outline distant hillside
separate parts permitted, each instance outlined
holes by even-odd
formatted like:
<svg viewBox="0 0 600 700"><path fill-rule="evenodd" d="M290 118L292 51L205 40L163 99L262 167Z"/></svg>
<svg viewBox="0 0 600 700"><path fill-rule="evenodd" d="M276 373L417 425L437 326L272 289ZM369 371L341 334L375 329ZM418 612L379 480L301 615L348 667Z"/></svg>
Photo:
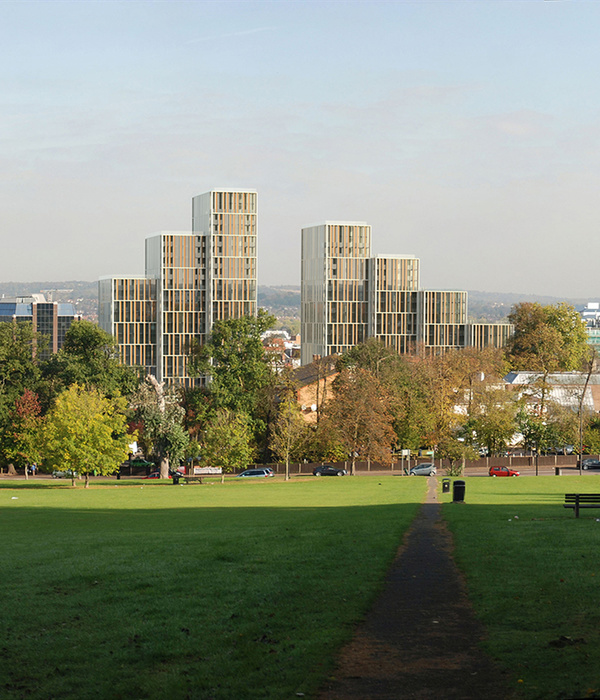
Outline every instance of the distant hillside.
<svg viewBox="0 0 600 700"><path fill-rule="evenodd" d="M97 320L97 305L98 283L83 281L62 281L60 282L0 283L0 296L9 296L44 293L49 300L73 303L78 313L91 320ZM569 299L540 295L509 293L496 293L476 291L469 291L469 317L470 321L491 322L504 322L512 307L519 302L538 302L542 304L553 304L565 302L579 308L595 299ZM274 286L258 285L258 306L267 310L288 326L299 329L300 309L300 285Z"/></svg>
<svg viewBox="0 0 600 700"><path fill-rule="evenodd" d="M508 315L515 304L523 302L537 302L543 305L555 304L565 302L579 309L594 299L568 299L541 295L510 293L495 293L475 291L468 291L468 312L470 321L491 322L501 322L506 321Z"/></svg>
<svg viewBox="0 0 600 700"><path fill-rule="evenodd" d="M98 282L76 281L65 281L55 282L0 282L0 297L6 297L41 293L45 294L47 300L74 304L77 313L82 315L85 319L97 321L98 291Z"/></svg>
<svg viewBox="0 0 600 700"><path fill-rule="evenodd" d="M258 306L266 309L277 317L300 318L300 286L271 287L267 286L259 285L258 290Z"/></svg>

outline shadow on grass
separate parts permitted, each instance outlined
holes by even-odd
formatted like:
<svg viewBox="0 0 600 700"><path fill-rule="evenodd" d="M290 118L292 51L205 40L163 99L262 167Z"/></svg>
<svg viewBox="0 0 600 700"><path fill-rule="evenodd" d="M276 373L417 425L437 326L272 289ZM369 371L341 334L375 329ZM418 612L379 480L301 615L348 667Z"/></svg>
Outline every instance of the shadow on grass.
<svg viewBox="0 0 600 700"><path fill-rule="evenodd" d="M56 506L31 507L11 502L0 511L3 532L10 532L3 554L3 584L14 596L3 595L0 606L5 631L0 659L4 698L75 697L79 698L150 697L188 698L281 697L314 691L330 669L335 651L351 636L353 627L373 602L399 544L416 511L417 503L360 506L310 507L85 508ZM36 663L22 663L29 654Z"/></svg>

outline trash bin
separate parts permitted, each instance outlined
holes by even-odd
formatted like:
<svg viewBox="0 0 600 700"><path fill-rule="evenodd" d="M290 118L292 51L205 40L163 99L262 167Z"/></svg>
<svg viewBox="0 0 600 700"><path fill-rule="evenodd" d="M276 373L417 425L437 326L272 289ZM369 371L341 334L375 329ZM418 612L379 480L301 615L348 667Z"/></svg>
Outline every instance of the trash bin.
<svg viewBox="0 0 600 700"><path fill-rule="evenodd" d="M450 491L450 480L449 478L446 478L442 479L442 492L445 493L449 493Z"/></svg>
<svg viewBox="0 0 600 700"><path fill-rule="evenodd" d="M116 476L117 480L120 480L121 476L120 470L118 470Z"/></svg>
<svg viewBox="0 0 600 700"><path fill-rule="evenodd" d="M453 483L453 502L464 502L465 498L465 493L466 485L464 480L455 480Z"/></svg>
<svg viewBox="0 0 600 700"><path fill-rule="evenodd" d="M558 476L562 475L562 469L559 467L555 467L555 475Z"/></svg>
<svg viewBox="0 0 600 700"><path fill-rule="evenodd" d="M180 477L177 475L173 475L172 479L172 483L175 485L178 485L180 480Z"/></svg>

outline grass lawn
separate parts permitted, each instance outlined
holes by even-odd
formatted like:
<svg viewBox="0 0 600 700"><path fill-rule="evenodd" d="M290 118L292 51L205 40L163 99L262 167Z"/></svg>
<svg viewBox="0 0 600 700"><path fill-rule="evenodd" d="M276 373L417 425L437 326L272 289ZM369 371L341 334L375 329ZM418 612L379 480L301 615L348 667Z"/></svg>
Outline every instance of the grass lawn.
<svg viewBox="0 0 600 700"><path fill-rule="evenodd" d="M566 492L600 492L600 477L580 476L510 478L506 479L466 478L466 504L451 504L451 494L443 494L444 514L454 534L457 562L466 574L470 597L489 634L487 648L513 675L513 682L519 698L571 698L600 697L600 510L582 510L579 519L562 506Z"/></svg>
<svg viewBox="0 0 600 700"><path fill-rule="evenodd" d="M387 476L345 478L280 480L182 485L125 482L72 489L68 483L0 482L0 519L3 536L1 617L4 631L0 651L0 695L4 698L285 698L313 691L332 667L332 658L377 594L386 571L424 493L427 480ZM581 521L578 528L592 529L592 523Z"/></svg>

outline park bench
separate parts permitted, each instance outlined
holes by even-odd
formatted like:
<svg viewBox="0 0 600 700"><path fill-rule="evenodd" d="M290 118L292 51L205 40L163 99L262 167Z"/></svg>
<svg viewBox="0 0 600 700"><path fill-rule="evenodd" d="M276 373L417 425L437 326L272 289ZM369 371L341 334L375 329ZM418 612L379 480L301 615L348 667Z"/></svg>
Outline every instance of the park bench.
<svg viewBox="0 0 600 700"><path fill-rule="evenodd" d="M582 508L600 508L600 494L565 494L565 499L564 508L570 508L574 509L576 518L579 518L579 510Z"/></svg>
<svg viewBox="0 0 600 700"><path fill-rule="evenodd" d="M198 476L182 475L178 477L180 482L187 484L199 483L202 484L202 482L203 476Z"/></svg>

